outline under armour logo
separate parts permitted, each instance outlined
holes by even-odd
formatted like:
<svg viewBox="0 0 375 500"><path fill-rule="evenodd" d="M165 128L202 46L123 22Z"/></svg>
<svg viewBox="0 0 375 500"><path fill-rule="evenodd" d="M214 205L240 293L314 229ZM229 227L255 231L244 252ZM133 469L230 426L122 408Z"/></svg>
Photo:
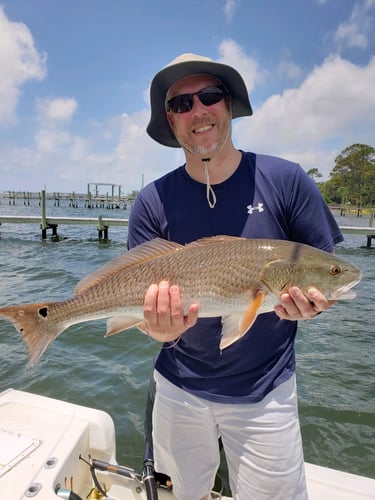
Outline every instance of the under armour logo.
<svg viewBox="0 0 375 500"><path fill-rule="evenodd" d="M248 212L248 214L252 215L254 211L258 211L260 213L264 211L263 204L264 203L258 203L258 205L254 207L251 205L247 206Z"/></svg>

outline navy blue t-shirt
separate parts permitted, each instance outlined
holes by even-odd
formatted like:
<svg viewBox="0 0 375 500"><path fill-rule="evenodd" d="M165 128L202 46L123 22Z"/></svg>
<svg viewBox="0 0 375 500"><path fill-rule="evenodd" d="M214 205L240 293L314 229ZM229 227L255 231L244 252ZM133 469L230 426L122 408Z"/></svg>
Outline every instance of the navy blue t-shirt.
<svg viewBox="0 0 375 500"><path fill-rule="evenodd" d="M206 185L191 178L182 166L145 187L137 197L130 216L128 247L133 247L151 239L159 237L183 244L206 236L223 235L291 240L307 244L331 252L335 244L343 240L335 220L316 186L299 165L279 158L243 152L239 168L223 183L213 185L217 201L214 208L210 208L206 196ZM295 369L295 356L294 343L298 322L280 320L274 312L259 315L255 323L241 339L222 351L218 348L221 338L221 318L200 318L195 326L188 330L175 345L165 344L158 355L155 366L160 373L174 384L193 394L212 401L228 403L250 403L262 400L266 394L290 377Z"/></svg>

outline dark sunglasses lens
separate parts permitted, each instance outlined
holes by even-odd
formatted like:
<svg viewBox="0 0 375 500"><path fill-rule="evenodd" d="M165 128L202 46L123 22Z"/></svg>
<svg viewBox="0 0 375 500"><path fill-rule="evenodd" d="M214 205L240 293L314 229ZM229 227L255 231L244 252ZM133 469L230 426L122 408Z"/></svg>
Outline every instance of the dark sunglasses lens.
<svg viewBox="0 0 375 500"><path fill-rule="evenodd" d="M173 98L168 101L168 108L174 113L184 113L189 111L192 109L193 101L193 96L190 94L183 94L185 95L180 95Z"/></svg>
<svg viewBox="0 0 375 500"><path fill-rule="evenodd" d="M192 109L193 105L193 96L196 95L198 96L202 104L206 106L210 106L217 103L223 99L226 94L222 88L218 87L208 87L194 94L182 94L177 96L173 98L168 101L168 109L175 113L183 113L188 112Z"/></svg>
<svg viewBox="0 0 375 500"><path fill-rule="evenodd" d="M224 93L219 89L215 90L217 91L205 91L198 94L200 100L205 106L209 106L217 103L221 101L224 97Z"/></svg>

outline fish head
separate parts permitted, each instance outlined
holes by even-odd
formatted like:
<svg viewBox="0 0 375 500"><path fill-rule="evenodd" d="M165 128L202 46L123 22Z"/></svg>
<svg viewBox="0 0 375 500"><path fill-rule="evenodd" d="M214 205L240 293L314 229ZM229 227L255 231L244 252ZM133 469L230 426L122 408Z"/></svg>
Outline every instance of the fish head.
<svg viewBox="0 0 375 500"><path fill-rule="evenodd" d="M298 251L289 256L272 261L268 263L262 268L261 279L271 292L278 295L282 293L287 292L290 287L296 286L302 290L306 296L310 288L315 288L321 291L325 295L328 300L333 300L350 299L355 298L356 294L351 289L358 284L362 277L362 272L357 267L333 254L304 245L298 244Z"/></svg>

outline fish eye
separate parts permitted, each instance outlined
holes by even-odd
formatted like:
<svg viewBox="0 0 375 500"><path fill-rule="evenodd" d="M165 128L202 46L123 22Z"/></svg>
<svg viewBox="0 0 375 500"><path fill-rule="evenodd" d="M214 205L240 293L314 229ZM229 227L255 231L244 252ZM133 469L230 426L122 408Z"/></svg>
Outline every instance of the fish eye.
<svg viewBox="0 0 375 500"><path fill-rule="evenodd" d="M332 265L330 270L330 274L334 276L335 275L340 274L341 270L340 266L336 265Z"/></svg>

